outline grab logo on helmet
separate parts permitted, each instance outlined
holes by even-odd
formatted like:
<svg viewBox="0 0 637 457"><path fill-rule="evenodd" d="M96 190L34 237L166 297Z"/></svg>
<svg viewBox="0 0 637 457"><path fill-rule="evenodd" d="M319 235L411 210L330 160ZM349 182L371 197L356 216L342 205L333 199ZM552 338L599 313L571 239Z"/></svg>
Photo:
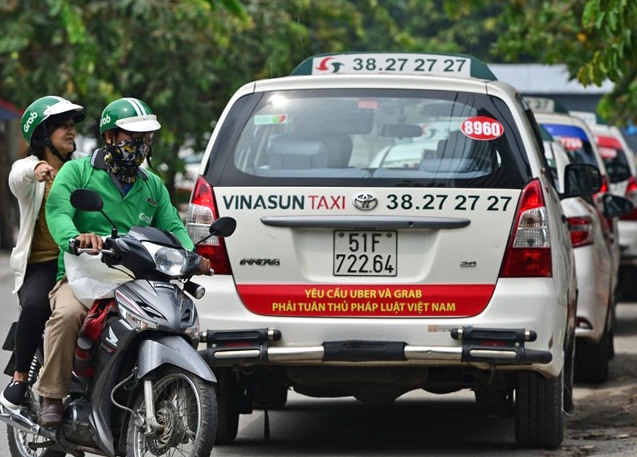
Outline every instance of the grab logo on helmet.
<svg viewBox="0 0 637 457"><path fill-rule="evenodd" d="M34 110L29 116L24 125L23 129L25 133L28 133L33 123L38 116L38 115Z"/></svg>
<svg viewBox="0 0 637 457"><path fill-rule="evenodd" d="M100 128L105 125L110 123L111 122L111 118L109 115L105 115L100 121Z"/></svg>

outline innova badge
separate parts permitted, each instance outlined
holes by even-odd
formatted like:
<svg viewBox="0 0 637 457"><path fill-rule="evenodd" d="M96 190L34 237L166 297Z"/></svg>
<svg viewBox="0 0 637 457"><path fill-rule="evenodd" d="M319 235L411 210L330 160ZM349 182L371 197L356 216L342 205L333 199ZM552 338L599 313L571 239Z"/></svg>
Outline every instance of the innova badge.
<svg viewBox="0 0 637 457"><path fill-rule="evenodd" d="M374 194L362 192L354 196L353 203L356 208L362 211L368 211L372 210L376 208L378 204L378 200Z"/></svg>

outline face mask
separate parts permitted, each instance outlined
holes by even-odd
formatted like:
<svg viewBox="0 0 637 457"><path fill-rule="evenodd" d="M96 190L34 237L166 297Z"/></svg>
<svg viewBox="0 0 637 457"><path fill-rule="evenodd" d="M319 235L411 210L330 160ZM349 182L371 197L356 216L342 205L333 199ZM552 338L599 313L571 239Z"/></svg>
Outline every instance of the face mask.
<svg viewBox="0 0 637 457"><path fill-rule="evenodd" d="M136 174L139 167L147 157L151 147L152 141L152 137L149 135L142 138L122 141L114 145L108 144L105 147L105 153L104 160L110 170L117 178L121 183L130 183L135 181Z"/></svg>

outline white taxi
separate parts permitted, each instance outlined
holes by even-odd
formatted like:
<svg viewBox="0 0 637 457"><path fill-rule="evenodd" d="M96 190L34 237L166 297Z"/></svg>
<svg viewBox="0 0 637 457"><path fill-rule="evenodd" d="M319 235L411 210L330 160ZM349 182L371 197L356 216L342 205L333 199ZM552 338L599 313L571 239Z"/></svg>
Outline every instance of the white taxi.
<svg viewBox="0 0 637 457"><path fill-rule="evenodd" d="M593 197L600 211L604 210L601 200L603 195L611 193L609 173L596 145L595 138L588 124L580 117L571 115L567 112L541 112L535 111L534 114L538 123L548 131L564 148L573 158L575 162L592 164L598 167L602 176L602 189ZM617 287L620 262L620 247L618 237L618 217L606 218L606 236L610 247L612 258L613 284L613 294Z"/></svg>
<svg viewBox="0 0 637 457"><path fill-rule="evenodd" d="M618 222L618 231L621 256L619 270L619 288L623 299L633 299L637 297L637 290L634 279L637 268L637 185L635 159L635 155L626 142L621 132L617 127L603 124L594 124L590 126L593 133L599 150L609 172L611 190L617 195L622 195L632 202L635 208L632 212L621 217Z"/></svg>
<svg viewBox="0 0 637 457"><path fill-rule="evenodd" d="M615 322L614 281L612 267L612 256L605 232L605 217L620 215L612 210L622 203L612 201L622 198L607 193L603 211L600 211L590 196L582 196L562 199L562 206L567 217L575 259L578 288L578 298L576 328L576 336L577 342L575 364L575 381L599 383L607 381L609 371L609 362L613 355ZM545 139L545 153L550 167L557 181L556 187L561 191L564 177L559 171L564 169L566 164L572 163L575 159L567 153L561 144L550 137Z"/></svg>
<svg viewBox="0 0 637 457"><path fill-rule="evenodd" d="M226 240L211 239L198 245L198 252L209 257L216 274L201 281L208 292L198 306L202 331L201 353L218 375L219 417L217 443L229 443L236 437L239 414L250 413L254 407L280 407L285 403L288 388L312 397L352 396L363 402L390 402L414 388L442 394L472 388L478 401L493 410L515 411L516 439L521 445L554 448L563 440L563 411L572 409L571 391L576 303L576 278L567 223L543 153L542 140L531 112L511 85L497 81L485 63L464 55L353 53L315 56L301 63L291 76L251 82L240 88L228 103L209 141L191 199L187 225L193 241L206 237L208 224L219 215L237 219L236 233ZM575 163L567 166L564 197L592 193L599 184L597 168ZM409 160L395 162L378 159L382 151L402 145ZM420 141L433 128L444 133L434 141Z"/></svg>

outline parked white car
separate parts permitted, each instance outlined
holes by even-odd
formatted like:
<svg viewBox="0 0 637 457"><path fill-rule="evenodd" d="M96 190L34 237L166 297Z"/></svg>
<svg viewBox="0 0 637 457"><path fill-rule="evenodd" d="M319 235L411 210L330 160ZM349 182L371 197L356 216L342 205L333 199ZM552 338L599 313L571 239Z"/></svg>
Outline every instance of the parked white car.
<svg viewBox="0 0 637 457"><path fill-rule="evenodd" d="M611 190L617 195L623 195L632 202L636 209L619 219L618 224L619 243L621 254L619 272L620 281L619 282L620 292L623 298L628 299L637 298L637 282L634 277L637 273L637 187L635 157L634 153L629 147L619 129L614 126L595 124L590 127L595 136L598 148L609 172Z"/></svg>
<svg viewBox="0 0 637 457"><path fill-rule="evenodd" d="M588 163L598 167L602 176L602 188L593 198L599 210L603 211L602 197L608 193L612 193L610 186L610 178L604 162L597 147L594 135L589 126L582 118L565 113L558 113L534 112L535 118L551 135L554 139L560 143L576 163ZM613 284L613 295L617 288L620 260L620 249L618 233L618 217L613 218L605 218L605 232L610 247L612 258Z"/></svg>
<svg viewBox="0 0 637 457"><path fill-rule="evenodd" d="M604 229L604 216L590 197L582 196L560 200L568 221L572 245L574 249L578 288L576 331L577 344L575 363L575 381L600 383L608 380L609 362L613 355L613 343L615 324L615 303L612 288L614 283L610 248ZM561 172L567 164L572 163L574 159L568 155L560 143L552 140L544 142L546 156L550 167L556 178L558 188L561 192L564 178ZM618 198L609 194L606 198Z"/></svg>
<svg viewBox="0 0 637 457"><path fill-rule="evenodd" d="M279 407L284 404L288 388L312 397L353 396L366 403L390 402L410 390L421 389L442 394L464 389L474 390L477 401L495 412L505 410L515 416L515 437L522 446L556 448L563 441L563 410L570 411L575 338L577 283L571 238L559 198L592 194L599 186L599 169L585 164L566 165L563 195L558 194L549 171L536 121L513 87L496 79L484 63L465 55L390 53L317 55L301 63L292 76L251 82L240 88L229 101L209 141L192 196L187 224L192 240L205 238L211 220L223 215L237 219L235 235L225 241L213 238L198 245L198 252L210 258L216 275L198 280L208 290L198 306L203 333L201 352L218 376L219 418L217 443L230 443L236 436L239 413L249 414L254 406ZM395 164L378 158L383 148L407 145L409 161ZM446 126L437 141L423 144L424 125Z"/></svg>

